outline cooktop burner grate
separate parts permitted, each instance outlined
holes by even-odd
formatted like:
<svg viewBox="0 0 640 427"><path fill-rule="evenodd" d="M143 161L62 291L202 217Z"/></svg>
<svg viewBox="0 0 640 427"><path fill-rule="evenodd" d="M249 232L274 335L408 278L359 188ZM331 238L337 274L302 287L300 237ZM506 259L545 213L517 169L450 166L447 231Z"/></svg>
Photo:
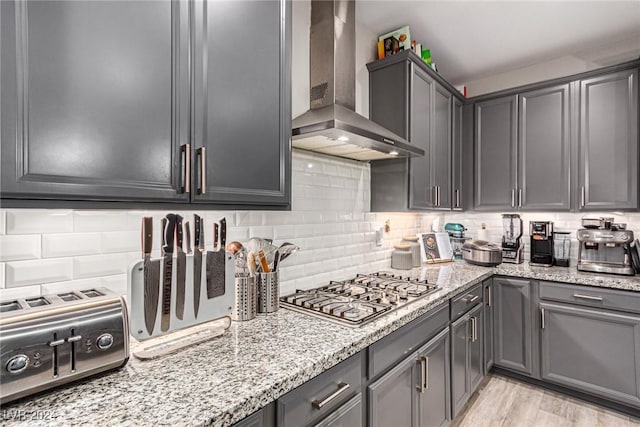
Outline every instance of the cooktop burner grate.
<svg viewBox="0 0 640 427"><path fill-rule="evenodd" d="M280 298L281 306L305 313L316 315L345 324L352 326L361 326L393 310L404 306L436 290L438 286L429 283L425 280L418 280L387 272L380 272L372 274L359 274L354 278L342 281L331 281L328 285L308 290L298 290L294 293Z"/></svg>

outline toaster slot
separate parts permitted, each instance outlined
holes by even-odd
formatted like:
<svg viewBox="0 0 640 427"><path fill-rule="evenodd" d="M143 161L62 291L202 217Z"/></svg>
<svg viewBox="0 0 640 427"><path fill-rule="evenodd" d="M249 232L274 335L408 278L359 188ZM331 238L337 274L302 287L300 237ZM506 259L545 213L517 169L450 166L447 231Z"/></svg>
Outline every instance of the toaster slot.
<svg viewBox="0 0 640 427"><path fill-rule="evenodd" d="M21 309L21 305L16 301L7 301L9 302L4 302L0 303L0 312L4 313L5 312L16 311Z"/></svg>
<svg viewBox="0 0 640 427"><path fill-rule="evenodd" d="M76 294L72 292L70 292L68 293L58 294L58 298L59 296L63 301L68 302L72 301L79 300L82 298Z"/></svg>
<svg viewBox="0 0 640 427"><path fill-rule="evenodd" d="M37 297L35 298L25 299L26 303L31 307L36 307L48 305L51 303L43 297Z"/></svg>
<svg viewBox="0 0 640 427"><path fill-rule="evenodd" d="M89 289L91 290L86 290L80 291L81 293L90 298L98 297L103 295L102 293L94 289Z"/></svg>

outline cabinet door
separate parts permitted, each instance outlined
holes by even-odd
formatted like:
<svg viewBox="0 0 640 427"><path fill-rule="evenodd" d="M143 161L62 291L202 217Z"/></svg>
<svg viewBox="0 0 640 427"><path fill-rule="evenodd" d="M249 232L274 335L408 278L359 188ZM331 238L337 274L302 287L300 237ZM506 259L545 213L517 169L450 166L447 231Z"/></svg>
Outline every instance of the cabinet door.
<svg viewBox="0 0 640 427"><path fill-rule="evenodd" d="M484 342L483 346L484 352L485 375L490 371L494 364L494 316L493 289L491 278L483 283L484 295Z"/></svg>
<svg viewBox="0 0 640 427"><path fill-rule="evenodd" d="M362 419L363 412L362 401L362 396L360 393L337 409L321 422L315 425L315 427L362 427L363 424Z"/></svg>
<svg viewBox="0 0 640 427"><path fill-rule="evenodd" d="M475 107L475 140L476 144L475 155L475 166L476 176L474 205L477 210L491 210L510 209L516 206L515 195L517 184L516 130L517 126L517 95L505 97L477 103Z"/></svg>
<svg viewBox="0 0 640 427"><path fill-rule="evenodd" d="M469 351L469 358L470 394L472 395L481 383L484 377L484 362L483 357L484 335L484 306L481 304L470 312L470 328Z"/></svg>
<svg viewBox="0 0 640 427"><path fill-rule="evenodd" d="M430 153L432 125L432 99L434 81L423 71L413 66L411 86L411 113L409 142L423 149L426 153ZM409 207L413 209L433 208L435 200L435 189L431 183L431 155L425 153L425 157L409 158L409 184L410 188Z"/></svg>
<svg viewBox="0 0 640 427"><path fill-rule="evenodd" d="M530 281L517 279L493 278L493 287L495 304L494 311L494 346L495 365L504 368L529 376L534 376L534 345L532 325L532 285Z"/></svg>
<svg viewBox="0 0 640 427"><path fill-rule="evenodd" d="M415 385L413 372L416 361L416 357L410 356L382 377L367 387L368 397L368 417L371 427L386 427L390 426L401 427L410 427L416 424L416 406L414 390Z"/></svg>
<svg viewBox="0 0 640 427"><path fill-rule="evenodd" d="M638 70L631 70L580 81L579 177L579 205L581 209L589 210L602 209L638 209Z"/></svg>
<svg viewBox="0 0 640 427"><path fill-rule="evenodd" d="M180 146L189 142L188 5L182 2L113 1L2 1L1 6L1 116L2 198L137 201L188 201L188 194L179 193L182 184Z"/></svg>
<svg viewBox="0 0 640 427"><path fill-rule="evenodd" d="M417 425L421 427L436 427L447 425L451 419L450 410L450 352L449 329L447 328L418 350L418 364L416 368L417 375L418 415Z"/></svg>
<svg viewBox="0 0 640 427"><path fill-rule="evenodd" d="M436 189L436 202L434 207L441 209L451 209L452 204L451 195L451 113L452 97L451 93L439 85L435 83L434 92L433 137L430 151L431 163L431 180L432 184Z"/></svg>
<svg viewBox="0 0 640 427"><path fill-rule="evenodd" d="M536 210L568 210L570 206L570 162L569 113L569 84L522 93L519 100L519 124L518 153L520 182L518 186L518 206L523 209Z"/></svg>
<svg viewBox="0 0 640 427"><path fill-rule="evenodd" d="M451 191L450 195L451 199L451 206L453 210L463 210L462 198L463 170L463 103L456 98L453 98L452 109L452 162L452 172Z"/></svg>
<svg viewBox="0 0 640 427"><path fill-rule="evenodd" d="M466 314L451 325L451 346L452 350L451 365L451 376L452 416L455 417L463 407L470 397L470 391L469 360L468 354L469 350L470 328L469 314Z"/></svg>
<svg viewBox="0 0 640 427"><path fill-rule="evenodd" d="M194 70L195 146L206 148L205 153L194 149L193 157L194 201L236 204L288 205L290 201L291 130L290 63L290 0L256 0L252 1L209 1L195 2L195 65ZM202 182L203 169L206 186Z"/></svg>
<svg viewBox="0 0 640 427"><path fill-rule="evenodd" d="M542 311L541 338L542 379L640 408L640 317L631 315L577 307L573 306L542 303L540 307Z"/></svg>

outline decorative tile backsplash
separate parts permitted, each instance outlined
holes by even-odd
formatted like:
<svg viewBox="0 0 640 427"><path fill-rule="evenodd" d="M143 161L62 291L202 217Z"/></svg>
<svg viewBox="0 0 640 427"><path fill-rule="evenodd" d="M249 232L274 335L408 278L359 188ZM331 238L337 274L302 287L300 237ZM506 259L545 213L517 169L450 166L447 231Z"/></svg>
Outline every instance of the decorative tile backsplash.
<svg viewBox="0 0 640 427"><path fill-rule="evenodd" d="M208 232L207 249L212 249L210 224L224 216L228 226L227 240L245 241L254 236L274 239L277 245L287 240L303 248L281 264L281 293L286 294L297 288L307 288L320 285L332 279L345 278L354 274L389 268L392 246L404 235L430 230L431 221L441 214L369 213L370 169L368 164L294 150L292 169L292 210L284 212L264 211L178 211L187 219L196 213L204 217ZM159 221L168 211L112 211L5 209L0 211L0 299L7 299L82 288L101 286L126 295L127 273L130 265L141 258L140 225L142 216L153 216L155 220L154 256L160 256ZM375 245L375 233L389 219L391 231L385 234L381 248Z"/></svg>

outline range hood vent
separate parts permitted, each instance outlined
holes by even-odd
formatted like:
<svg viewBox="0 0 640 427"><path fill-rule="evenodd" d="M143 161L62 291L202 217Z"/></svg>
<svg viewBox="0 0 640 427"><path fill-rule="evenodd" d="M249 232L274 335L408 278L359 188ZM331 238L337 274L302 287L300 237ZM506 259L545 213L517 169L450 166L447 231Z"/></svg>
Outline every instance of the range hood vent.
<svg viewBox="0 0 640 427"><path fill-rule="evenodd" d="M363 161L418 156L424 156L424 151L380 125L371 121L355 112L355 0L311 0L310 54L310 110L293 120L292 143L294 147L341 157Z"/></svg>

